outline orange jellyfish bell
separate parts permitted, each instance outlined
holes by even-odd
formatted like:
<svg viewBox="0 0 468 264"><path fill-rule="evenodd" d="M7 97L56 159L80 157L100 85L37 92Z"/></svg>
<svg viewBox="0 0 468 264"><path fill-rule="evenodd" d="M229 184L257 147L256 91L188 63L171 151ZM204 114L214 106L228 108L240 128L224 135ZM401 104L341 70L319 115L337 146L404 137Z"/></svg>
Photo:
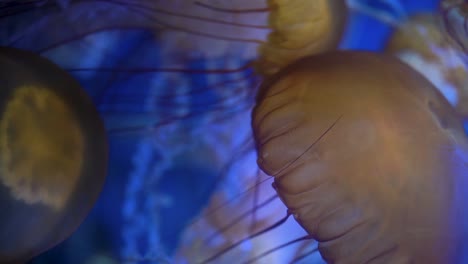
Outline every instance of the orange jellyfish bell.
<svg viewBox="0 0 468 264"><path fill-rule="evenodd" d="M261 75L269 75L273 74L288 64L296 60L305 56L316 54L338 47L347 22L347 7L344 0L298 0L294 1L286 0L269 0L268 4L270 12L269 15L269 25L272 31L268 36L268 40L260 45L258 49L258 59L254 66Z"/></svg>
<svg viewBox="0 0 468 264"><path fill-rule="evenodd" d="M258 164L268 174L274 176L274 187L299 224L319 243L318 249L326 262L334 263L468 263L468 194L468 142L460 120L446 100L431 83L407 65L390 56L361 52L332 52L306 58L292 64L267 81L263 86L253 113L253 128L259 156Z"/></svg>
<svg viewBox="0 0 468 264"><path fill-rule="evenodd" d="M107 142L103 124L90 99L72 77L51 62L33 53L10 48L0 48L0 78L2 87L0 91L0 212L0 263L23 263L67 238L80 224L93 206L102 188L105 179L107 164Z"/></svg>

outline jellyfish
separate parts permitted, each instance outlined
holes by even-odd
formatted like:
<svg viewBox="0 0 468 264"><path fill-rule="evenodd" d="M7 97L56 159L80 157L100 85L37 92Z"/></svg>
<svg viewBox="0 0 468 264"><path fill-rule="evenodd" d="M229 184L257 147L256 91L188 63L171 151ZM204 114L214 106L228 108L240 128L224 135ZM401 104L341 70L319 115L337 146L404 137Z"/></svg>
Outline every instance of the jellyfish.
<svg viewBox="0 0 468 264"><path fill-rule="evenodd" d="M268 18L270 27L272 31L268 36L268 40L258 47L258 56L256 65L260 74L265 75L269 75L276 72L288 64L304 56L320 53L327 50L336 48L339 44L346 24L347 14L347 7L344 0L320 1L291 1L282 0L278 1L269 1L269 5L270 13Z"/></svg>
<svg viewBox="0 0 468 264"><path fill-rule="evenodd" d="M445 25L448 33L459 46L463 48L466 54L468 47L468 18L467 20L468 12L468 5L466 0L442 0L441 3L441 10Z"/></svg>
<svg viewBox="0 0 468 264"><path fill-rule="evenodd" d="M69 237L84 219L96 201L105 180L107 165L107 142L103 124L91 101L76 81L72 77L50 61L33 53L11 48L1 47L0 52L0 60L2 87L2 116L0 122L0 206L2 213L0 224L0 263L23 263Z"/></svg>
<svg viewBox="0 0 468 264"><path fill-rule="evenodd" d="M171 201L158 194L145 192L160 175L176 164L180 153L175 144L185 144L188 137L199 138L214 148L227 149L223 155L234 156L239 160L248 155L250 167L236 170L244 176L238 183L240 188L259 183L262 174L251 159L255 152L252 139L244 140L235 136L223 138L229 143L216 141L217 137L199 136L214 134L220 123L232 122L227 133L238 130L241 124L250 129L249 117L259 82L298 58L337 48L346 23L346 7L343 1L228 1L136 1L111 0L107 1L30 1L23 3L8 2L0 8L0 18L3 26L0 32L2 45L30 50L53 61L77 78L96 103L111 140L137 135L144 139L133 164L134 170L124 189L127 201L121 205L123 222L135 226L122 228L123 241L121 262L160 261L156 247L150 243L158 243L156 212ZM229 224L225 214L207 217L217 240L225 234L230 245L239 239L251 238L252 233L269 226L284 206L271 191L264 192L255 187L243 198L255 201L249 204L240 202L232 211L247 209L248 229L224 230ZM267 237L240 248L246 261L264 251L274 250L277 239ZM220 206L237 194L228 193L227 188L220 190L221 195L215 195L207 209ZM227 165L221 171L214 187L221 186L236 159L232 157L221 157ZM275 200L275 211L263 214L259 208L271 199ZM203 133L182 133L186 130L194 130L210 125ZM143 235L150 245L141 250L140 240ZM203 241L213 233L201 230L205 234L199 240ZM168 158L157 159L163 149ZM210 159L212 166L217 168L218 159ZM298 245L305 251L310 244L308 240L306 245ZM127 43L116 48L118 41ZM301 258L299 253L289 259ZM200 158L210 158L200 152ZM224 248L214 248L220 254ZM250 136L250 132L240 134Z"/></svg>
<svg viewBox="0 0 468 264"><path fill-rule="evenodd" d="M288 66L263 84L259 92L257 104L252 113L254 134L258 151L258 165L269 175L274 177L273 187L289 209L288 213L317 241L320 254L328 263L466 263L468 255L466 188L468 183L468 141L463 131L461 120L438 90L425 78L407 65L390 56L359 51L331 52L302 59Z"/></svg>
<svg viewBox="0 0 468 264"><path fill-rule="evenodd" d="M466 73L468 67L464 60L463 51L450 39L448 39L443 28L441 20L437 14L433 13L416 13L398 27L396 27L387 44L386 52L396 55L421 73L427 78L440 90L455 109L457 113L464 117L467 117L468 111L467 106L468 76Z"/></svg>

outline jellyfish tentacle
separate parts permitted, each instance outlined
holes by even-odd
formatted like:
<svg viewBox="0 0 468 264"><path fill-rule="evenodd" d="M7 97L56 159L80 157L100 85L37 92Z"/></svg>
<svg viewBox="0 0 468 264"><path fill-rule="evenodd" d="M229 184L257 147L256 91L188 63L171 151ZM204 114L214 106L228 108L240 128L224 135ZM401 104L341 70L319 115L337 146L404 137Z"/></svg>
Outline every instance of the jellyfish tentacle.
<svg viewBox="0 0 468 264"><path fill-rule="evenodd" d="M189 26L184 27L176 24L172 24L168 22L163 22L163 20L156 17L152 12L159 11L161 10L156 9L149 6L135 5L136 4L128 5L127 3L118 1L107 1L107 0L103 2L124 6L130 10L145 17L156 25L158 25L166 29L174 30L205 37L213 39L232 41L261 44L263 41L255 39L245 39L236 37L224 36L220 34L215 34L202 31L198 29L194 29ZM198 20L213 23L212 19L204 20L200 20L198 17ZM173 12L168 11L164 11L168 15L174 15ZM194 16L185 15L186 18L190 19L194 19ZM238 26L240 25L234 22L233 26ZM177 13L176 16L183 16ZM218 24L224 24L217 21ZM240 24L244 26L244 24ZM98 0L91 0L96 1Z"/></svg>
<svg viewBox="0 0 468 264"><path fill-rule="evenodd" d="M224 226L222 227L214 233L210 235L205 239L205 243L209 243L218 235L222 233L235 225L235 224L248 217L254 212L260 208L265 206L269 204L278 198L278 196L276 195L271 196L271 197L255 206L251 209L242 214L231 221Z"/></svg>
<svg viewBox="0 0 468 264"><path fill-rule="evenodd" d="M221 19L206 17L198 15L193 15L164 9L155 7L149 4L145 5L141 3L128 3L124 1L111 0L89 0L97 2L102 1L108 3L113 3L117 5L120 5L137 8L138 9L145 10L145 13L149 14L150 13L158 13L171 16L191 19L194 20L223 25L227 25L231 26L252 28L263 29L268 29L268 26L250 24L246 23L228 21Z"/></svg>
<svg viewBox="0 0 468 264"><path fill-rule="evenodd" d="M49 33L47 40L54 42L47 46L39 45L38 50L50 50L49 46L56 46L74 39L92 34L92 33L115 29L146 28L153 31L162 30L168 30L178 32L184 32L188 34L211 39L233 42L244 42L256 44L261 44L261 40L248 37L238 37L225 34L227 28L239 28L240 33L250 30L265 31L265 26L259 25L251 25L242 22L233 17L232 22L210 17L202 12L197 15L186 14L178 11L177 7L159 8L161 4L150 1L117 1L90 0L71 2L69 8L57 10L55 4L48 3L42 6L33 8L29 6L17 12L29 12L33 14L13 13L7 10L0 10L0 17L14 19L14 16L24 16L30 20L35 20L33 24L27 23L15 25L19 29L9 34L13 35L6 37L9 39L8 46L21 46L26 41L36 36L38 31L47 27L53 27L62 34ZM184 4L181 10L192 10L196 5L190 4ZM63 33L63 29L60 25L65 21L69 27L67 33ZM97 12L101 16L98 24L94 20ZM166 13L162 18L158 13ZM47 15L38 16L45 11ZM124 22L119 17L127 18ZM194 20L196 23L189 22Z"/></svg>
<svg viewBox="0 0 468 264"><path fill-rule="evenodd" d="M284 243L268 250L253 258L243 263L244 264L250 264L254 263L259 260L268 255L275 252L280 249L287 247L293 244L298 243L302 241L312 239L310 235L306 235L301 237L300 237Z"/></svg>
<svg viewBox="0 0 468 264"><path fill-rule="evenodd" d="M170 72L182 73L193 74L231 74L235 73L242 72L248 69L252 66L252 62L249 61L239 67L231 69L197 69L175 68L160 68L146 67L120 68L114 67L110 68L106 67L101 67L93 68L89 67L77 68L67 68L66 70L70 72L85 72L89 71L96 72L109 72L113 73L117 72L132 73L140 73L142 74L147 73Z"/></svg>
<svg viewBox="0 0 468 264"><path fill-rule="evenodd" d="M297 256L292 260L287 264L293 264L298 262L306 258L311 255L316 253L318 251L318 247L313 249L312 249L306 252L301 254L302 255Z"/></svg>
<svg viewBox="0 0 468 264"><path fill-rule="evenodd" d="M231 13L240 13L244 14L249 13L261 13L268 12L270 9L266 7L262 8L242 9L230 9L212 6L201 2L199 1L195 1L194 4L199 6L213 10L220 12Z"/></svg>
<svg viewBox="0 0 468 264"><path fill-rule="evenodd" d="M203 261L200 263L207 264L205 263L210 263L218 258L227 252L237 247L246 241L264 234L271 230L272 230L280 226L286 222L290 216L290 213L287 213L286 216L279 220L277 222L270 226L251 235L233 244L214 255Z"/></svg>

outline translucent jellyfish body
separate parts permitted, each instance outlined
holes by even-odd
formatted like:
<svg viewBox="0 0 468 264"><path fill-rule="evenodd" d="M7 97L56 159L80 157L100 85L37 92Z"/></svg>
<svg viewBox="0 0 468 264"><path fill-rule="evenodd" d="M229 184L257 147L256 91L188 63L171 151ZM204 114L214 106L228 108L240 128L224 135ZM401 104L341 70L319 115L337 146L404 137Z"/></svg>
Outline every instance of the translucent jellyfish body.
<svg viewBox="0 0 468 264"><path fill-rule="evenodd" d="M253 126L258 152L258 164L268 174L274 177L274 187L294 218L319 243L318 248L323 258L330 263L465 263L468 259L468 207L466 202L468 183L468 140L464 133L461 121L446 100L428 80L405 64L390 56L361 52L331 52L297 61L281 71L262 86L253 115Z"/></svg>
<svg viewBox="0 0 468 264"><path fill-rule="evenodd" d="M83 220L95 202L104 182L107 165L107 143L103 125L92 103L76 81L65 72L49 61L32 53L9 48L0 48L0 80L2 81L0 131L0 208L2 215L0 222L0 263L22 263L57 244L69 236Z"/></svg>

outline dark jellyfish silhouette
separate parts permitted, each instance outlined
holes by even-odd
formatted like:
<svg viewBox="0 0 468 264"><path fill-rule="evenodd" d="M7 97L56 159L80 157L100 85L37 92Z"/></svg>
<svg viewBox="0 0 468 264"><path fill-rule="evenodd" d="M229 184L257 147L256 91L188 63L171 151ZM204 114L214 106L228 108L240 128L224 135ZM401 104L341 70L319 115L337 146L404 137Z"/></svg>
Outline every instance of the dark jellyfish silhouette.
<svg viewBox="0 0 468 264"><path fill-rule="evenodd" d="M0 208L1 212L0 225L0 263L22 263L50 248L70 236L87 215L96 201L105 180L107 165L107 141L103 124L93 104L77 82L70 75L48 60L32 53L15 49L1 47L0 52L1 107L0 130Z"/></svg>
<svg viewBox="0 0 468 264"><path fill-rule="evenodd" d="M468 141L464 133L460 119L443 96L423 77L405 64L390 56L361 52L333 52L302 59L285 68L262 85L253 114L253 126L258 152L258 164L268 174L274 177L274 187L298 223L319 243L318 250L328 263L464 263L468 261L468 211L466 190L468 182Z"/></svg>

